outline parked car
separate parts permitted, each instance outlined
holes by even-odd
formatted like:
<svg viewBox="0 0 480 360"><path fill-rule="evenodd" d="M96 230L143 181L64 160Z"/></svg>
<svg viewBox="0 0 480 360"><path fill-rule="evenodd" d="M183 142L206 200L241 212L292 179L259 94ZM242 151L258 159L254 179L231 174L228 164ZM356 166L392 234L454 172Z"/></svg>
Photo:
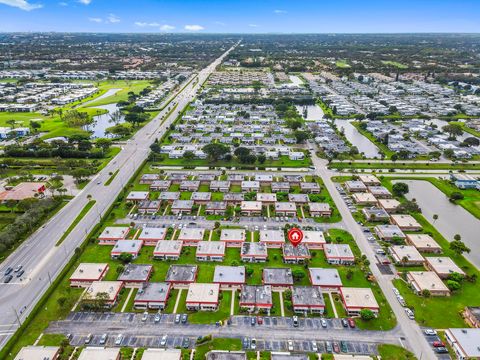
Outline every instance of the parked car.
<svg viewBox="0 0 480 360"><path fill-rule="evenodd" d="M334 342L333 345L333 349L335 353L340 353L340 348L338 343L336 342Z"/></svg>
<svg viewBox="0 0 480 360"><path fill-rule="evenodd" d="M433 329L425 329L424 332L425 335L429 336L433 336L437 335L437 332Z"/></svg>
<svg viewBox="0 0 480 360"><path fill-rule="evenodd" d="M175 322L176 324L180 323L181 317L181 315L180 314L176 314L175 317Z"/></svg>
<svg viewBox="0 0 480 360"><path fill-rule="evenodd" d="M356 326L354 319L350 318L348 319L348 323L351 328L355 328Z"/></svg>
<svg viewBox="0 0 480 360"><path fill-rule="evenodd" d="M101 337L99 343L99 344L103 345L106 344L106 343L108 336L105 332Z"/></svg>
<svg viewBox="0 0 480 360"><path fill-rule="evenodd" d="M115 340L115 345L119 345L117 346L121 345L123 339L123 335L122 334L118 334Z"/></svg>
<svg viewBox="0 0 480 360"><path fill-rule="evenodd" d="M347 328L349 325L347 319L342 318L341 321L343 327Z"/></svg>
<svg viewBox="0 0 480 360"><path fill-rule="evenodd" d="M432 343L433 347L445 347L445 344L441 341L435 341Z"/></svg>
<svg viewBox="0 0 480 360"><path fill-rule="evenodd" d="M160 345L161 346L166 346L167 340L167 335L165 335L161 338Z"/></svg>
<svg viewBox="0 0 480 360"><path fill-rule="evenodd" d="M259 325L263 324L263 318L259 316L257 318L257 322Z"/></svg>
<svg viewBox="0 0 480 360"><path fill-rule="evenodd" d="M160 321L161 317L161 316L158 312L156 315L155 313L154 322L157 323Z"/></svg>
<svg viewBox="0 0 480 360"><path fill-rule="evenodd" d="M4 282L4 283L8 283L13 279L13 275L9 275L5 277Z"/></svg>
<svg viewBox="0 0 480 360"><path fill-rule="evenodd" d="M292 340L288 340L288 349L289 351L293 351L294 349L293 341Z"/></svg>
<svg viewBox="0 0 480 360"><path fill-rule="evenodd" d="M183 314L181 318L181 321L184 325L187 321L187 317L188 318L187 314Z"/></svg>
<svg viewBox="0 0 480 360"><path fill-rule="evenodd" d="M298 327L299 325L298 317L297 316L293 316L293 325L294 327Z"/></svg>
<svg viewBox="0 0 480 360"><path fill-rule="evenodd" d="M13 268L9 267L5 270L4 275L6 276L10 274L13 270Z"/></svg>
<svg viewBox="0 0 480 360"><path fill-rule="evenodd" d="M190 339L187 337L183 339L182 347L185 349L188 349L190 345Z"/></svg>
<svg viewBox="0 0 480 360"><path fill-rule="evenodd" d="M332 353L333 349L331 342L327 341L325 344L326 352L328 353Z"/></svg>
<svg viewBox="0 0 480 360"><path fill-rule="evenodd" d="M21 269L22 271L23 265L19 265L15 268L14 272L18 273Z"/></svg>
<svg viewBox="0 0 480 360"><path fill-rule="evenodd" d="M91 341L93 337L93 336L90 332L86 337L84 341L85 344L89 344Z"/></svg>
<svg viewBox="0 0 480 360"><path fill-rule="evenodd" d="M256 339L254 338L252 338L250 344L250 348L253 350L257 349L256 348Z"/></svg>
<svg viewBox="0 0 480 360"><path fill-rule="evenodd" d="M435 347L435 352L439 354L443 354L448 353L448 351L446 347Z"/></svg>
<svg viewBox="0 0 480 360"><path fill-rule="evenodd" d="M341 341L340 343L340 347L342 352L347 353L348 351L347 343L345 341Z"/></svg>
<svg viewBox="0 0 480 360"><path fill-rule="evenodd" d="M142 322L146 322L148 319L148 315L149 315L147 311L146 310L143 314L142 319L141 318Z"/></svg>
<svg viewBox="0 0 480 360"><path fill-rule="evenodd" d="M411 309L407 308L405 308L405 311L409 319L414 320L415 318L414 313Z"/></svg>
<svg viewBox="0 0 480 360"><path fill-rule="evenodd" d="M319 321L321 321L321 325L323 328L327 328L327 323L326 319L323 318Z"/></svg>
<svg viewBox="0 0 480 360"><path fill-rule="evenodd" d="M318 353L318 347L315 341L311 341L311 343L312 351L316 353L317 351Z"/></svg>
<svg viewBox="0 0 480 360"><path fill-rule="evenodd" d="M252 317L251 320L251 325L254 326L255 326L256 322L256 321L255 317Z"/></svg>
<svg viewBox="0 0 480 360"><path fill-rule="evenodd" d="M20 270L16 275L17 278L19 278L26 272L24 270Z"/></svg>

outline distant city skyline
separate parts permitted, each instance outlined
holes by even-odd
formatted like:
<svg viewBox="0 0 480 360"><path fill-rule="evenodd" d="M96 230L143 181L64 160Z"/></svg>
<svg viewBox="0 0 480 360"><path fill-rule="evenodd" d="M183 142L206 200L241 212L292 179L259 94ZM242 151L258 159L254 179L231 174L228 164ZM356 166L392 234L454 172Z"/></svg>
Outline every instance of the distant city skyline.
<svg viewBox="0 0 480 360"><path fill-rule="evenodd" d="M30 32L40 31L75 32L112 32L165 33L174 32L197 33L398 33L443 32L480 33L480 0L405 0L401 2L393 2L386 0L345 0L341 2L331 2L307 0L173 0L0 0L0 32Z"/></svg>

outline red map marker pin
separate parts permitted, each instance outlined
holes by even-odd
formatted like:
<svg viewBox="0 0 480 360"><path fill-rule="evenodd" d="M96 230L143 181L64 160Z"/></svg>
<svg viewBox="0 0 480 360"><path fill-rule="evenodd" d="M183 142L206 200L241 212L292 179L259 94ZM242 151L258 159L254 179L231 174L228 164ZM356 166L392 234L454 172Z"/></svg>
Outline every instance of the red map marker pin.
<svg viewBox="0 0 480 360"><path fill-rule="evenodd" d="M291 228L288 232L288 238L292 245L296 247L297 246L300 244L303 239L303 233L300 229L296 228Z"/></svg>

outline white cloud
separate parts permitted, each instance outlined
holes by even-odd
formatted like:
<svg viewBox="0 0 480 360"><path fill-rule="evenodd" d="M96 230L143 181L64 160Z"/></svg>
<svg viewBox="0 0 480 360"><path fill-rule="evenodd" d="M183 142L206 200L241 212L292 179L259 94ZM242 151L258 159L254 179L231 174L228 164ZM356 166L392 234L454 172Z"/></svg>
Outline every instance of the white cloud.
<svg viewBox="0 0 480 360"><path fill-rule="evenodd" d="M165 24L161 26L160 25L160 30L163 31L171 31L175 29L175 27L171 25Z"/></svg>
<svg viewBox="0 0 480 360"><path fill-rule="evenodd" d="M217 21L213 22L217 25L222 26L226 26L226 23L219 21Z"/></svg>
<svg viewBox="0 0 480 360"><path fill-rule="evenodd" d="M259 27L259 25L255 24L248 24L249 27L253 27L254 28Z"/></svg>
<svg viewBox="0 0 480 360"><path fill-rule="evenodd" d="M92 0L79 0L77 1L85 5L89 5L90 4Z"/></svg>
<svg viewBox="0 0 480 360"><path fill-rule="evenodd" d="M43 6L42 4L32 4L28 2L25 0L0 0L0 3L3 4L21 9L22 10L28 11L40 8L44 7Z"/></svg>
<svg viewBox="0 0 480 360"><path fill-rule="evenodd" d="M158 23L154 22L150 23L146 22L135 22L135 25L141 27L158 27L161 25Z"/></svg>
<svg viewBox="0 0 480 360"><path fill-rule="evenodd" d="M68 3L66 2L59 2L58 5L61 6L68 6Z"/></svg>
<svg viewBox="0 0 480 360"><path fill-rule="evenodd" d="M204 27L200 25L185 25L185 30L190 31L199 31L204 30Z"/></svg>
<svg viewBox="0 0 480 360"><path fill-rule="evenodd" d="M96 17L89 17L88 20L92 22L98 23L102 23L104 21L100 18Z"/></svg>
<svg viewBox="0 0 480 360"><path fill-rule="evenodd" d="M107 22L112 23L116 23L120 22L120 18L113 14L109 14L107 18Z"/></svg>
<svg viewBox="0 0 480 360"><path fill-rule="evenodd" d="M278 14L285 14L288 12L285 10L277 9L273 11L275 12L273 13Z"/></svg>

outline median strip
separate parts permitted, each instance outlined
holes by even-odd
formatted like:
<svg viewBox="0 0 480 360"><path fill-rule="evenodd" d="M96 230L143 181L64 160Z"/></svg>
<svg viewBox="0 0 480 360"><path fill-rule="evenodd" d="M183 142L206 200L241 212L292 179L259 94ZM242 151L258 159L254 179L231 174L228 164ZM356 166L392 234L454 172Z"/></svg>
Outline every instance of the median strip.
<svg viewBox="0 0 480 360"><path fill-rule="evenodd" d="M74 221L68 228L56 244L56 246L59 246L70 233L83 218L93 206L96 202L96 200L90 200L84 207L81 212L77 216Z"/></svg>

